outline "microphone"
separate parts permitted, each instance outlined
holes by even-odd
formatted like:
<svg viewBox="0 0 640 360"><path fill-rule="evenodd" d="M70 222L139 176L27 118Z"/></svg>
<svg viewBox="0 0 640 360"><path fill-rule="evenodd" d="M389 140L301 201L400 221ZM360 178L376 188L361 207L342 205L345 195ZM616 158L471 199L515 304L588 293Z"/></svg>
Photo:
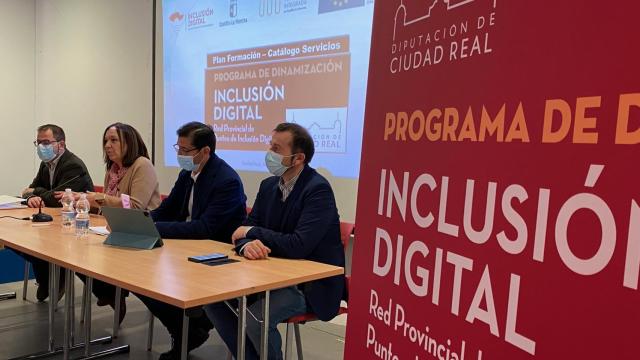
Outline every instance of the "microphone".
<svg viewBox="0 0 640 360"><path fill-rule="evenodd" d="M42 212L42 205L43 201L41 201L39 205L38 212L32 215L32 222L49 222L53 221L53 217L50 215ZM82 172L81 174L77 175L58 185L49 190L44 192L37 196L41 197L49 194L54 191L56 191L73 181L85 175L87 172Z"/></svg>
<svg viewBox="0 0 640 360"><path fill-rule="evenodd" d="M42 200L39 205L38 212L38 213L32 215L31 221L34 222L49 222L53 221L53 217L51 215L44 213L42 213Z"/></svg>

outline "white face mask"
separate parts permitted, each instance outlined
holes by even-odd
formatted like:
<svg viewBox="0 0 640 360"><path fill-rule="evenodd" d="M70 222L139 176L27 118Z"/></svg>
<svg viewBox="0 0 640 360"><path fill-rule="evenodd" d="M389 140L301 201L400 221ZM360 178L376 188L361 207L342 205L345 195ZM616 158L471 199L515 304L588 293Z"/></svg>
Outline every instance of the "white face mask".
<svg viewBox="0 0 640 360"><path fill-rule="evenodd" d="M265 162L268 169L270 173L276 176L280 176L294 165L286 166L282 164L282 160L286 157L291 157L297 154L288 155L284 156L276 153L270 150L265 154Z"/></svg>

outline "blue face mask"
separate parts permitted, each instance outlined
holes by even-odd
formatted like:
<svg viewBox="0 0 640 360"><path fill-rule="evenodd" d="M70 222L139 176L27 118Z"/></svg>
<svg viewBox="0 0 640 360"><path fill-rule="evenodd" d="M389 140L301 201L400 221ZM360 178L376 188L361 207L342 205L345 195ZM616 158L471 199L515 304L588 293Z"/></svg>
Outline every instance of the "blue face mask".
<svg viewBox="0 0 640 360"><path fill-rule="evenodd" d="M45 162L48 162L54 159L56 156L54 149L52 144L47 145L41 144L37 146L37 154L40 159Z"/></svg>
<svg viewBox="0 0 640 360"><path fill-rule="evenodd" d="M282 161L284 157L291 157L295 155L295 154L284 156L276 153L272 151L268 151L265 156L265 162L268 169L270 173L276 176L282 176L286 171L288 169L294 165L287 166L283 165Z"/></svg>
<svg viewBox="0 0 640 360"><path fill-rule="evenodd" d="M199 165L194 163L194 156L181 155L177 155L177 160L179 164L180 167L184 170L189 171L193 171L197 169Z"/></svg>
<svg viewBox="0 0 640 360"><path fill-rule="evenodd" d="M193 171L199 166L195 164L193 160L193 156L177 155L177 160L179 164L179 166L184 170L189 171Z"/></svg>

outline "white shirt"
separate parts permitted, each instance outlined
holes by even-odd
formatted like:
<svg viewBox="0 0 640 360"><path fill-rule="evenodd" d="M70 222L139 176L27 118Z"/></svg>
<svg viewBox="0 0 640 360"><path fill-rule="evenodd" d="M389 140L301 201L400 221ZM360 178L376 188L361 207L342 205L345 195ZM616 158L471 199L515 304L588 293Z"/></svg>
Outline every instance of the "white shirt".
<svg viewBox="0 0 640 360"><path fill-rule="evenodd" d="M303 167L292 179L288 180L290 181L285 182L283 178L281 176L278 185L282 193L282 202L286 201L286 200L291 192L292 192L295 185L301 173L304 169Z"/></svg>
<svg viewBox="0 0 640 360"><path fill-rule="evenodd" d="M191 176L192 180L193 178L194 183L191 189L190 195L189 198L188 211L188 215L186 221L189 222L191 221L191 217L193 204L193 194L195 186L195 184L200 173L194 174L192 171Z"/></svg>
<svg viewBox="0 0 640 360"><path fill-rule="evenodd" d="M55 174L55 170L59 161L65 150L63 150L61 154L60 154L53 160L49 162L45 163L49 171L50 188L53 189L53 182Z"/></svg>

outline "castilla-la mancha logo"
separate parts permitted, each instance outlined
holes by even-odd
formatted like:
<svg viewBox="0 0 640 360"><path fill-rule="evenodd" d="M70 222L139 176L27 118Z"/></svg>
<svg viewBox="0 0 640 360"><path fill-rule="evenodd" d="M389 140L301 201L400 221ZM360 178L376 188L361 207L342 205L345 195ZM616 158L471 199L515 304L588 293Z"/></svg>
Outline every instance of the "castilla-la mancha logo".
<svg viewBox="0 0 640 360"><path fill-rule="evenodd" d="M399 3L394 15L393 28L393 39L390 49L389 71L393 74L406 72L425 71L434 66L449 62L461 62L472 57L487 56L494 52L491 42L490 34L494 31L497 20L497 0L429 0L425 1L407 0L394 0ZM434 19L438 19L438 25L434 25Z"/></svg>

